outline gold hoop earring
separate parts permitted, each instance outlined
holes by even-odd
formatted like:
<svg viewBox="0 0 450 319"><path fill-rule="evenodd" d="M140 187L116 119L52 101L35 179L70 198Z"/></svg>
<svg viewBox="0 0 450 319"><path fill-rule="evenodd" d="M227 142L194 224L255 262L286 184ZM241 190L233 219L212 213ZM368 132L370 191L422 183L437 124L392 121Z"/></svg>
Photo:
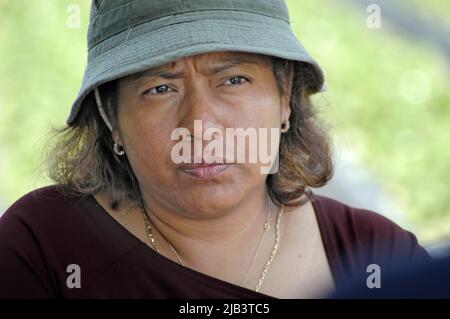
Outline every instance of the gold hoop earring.
<svg viewBox="0 0 450 319"><path fill-rule="evenodd" d="M116 155L121 156L122 156L126 153L125 152L123 149L119 150L119 146L116 142L115 144L114 142L113 149Z"/></svg>
<svg viewBox="0 0 450 319"><path fill-rule="evenodd" d="M290 128L290 122L291 121L287 120L286 121L282 123L281 130L282 133L286 133Z"/></svg>

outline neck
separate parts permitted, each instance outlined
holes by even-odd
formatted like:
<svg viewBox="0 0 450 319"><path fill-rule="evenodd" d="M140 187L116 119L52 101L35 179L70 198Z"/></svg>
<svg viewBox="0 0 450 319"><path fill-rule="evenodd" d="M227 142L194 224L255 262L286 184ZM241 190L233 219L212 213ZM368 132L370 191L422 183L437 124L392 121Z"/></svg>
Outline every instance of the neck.
<svg viewBox="0 0 450 319"><path fill-rule="evenodd" d="M216 260L220 260L219 256L229 256L244 251L243 246L247 243L253 244L254 238L259 238L264 230L268 212L270 212L272 226L273 226L278 209L269 198L265 187L233 207L225 209L221 212L215 212L214 215L200 216L193 215L188 212L183 213L172 211L160 206L150 197L146 197L144 192L144 203L147 213L159 236L155 236L157 241L161 241L160 245L164 246L162 242L167 240L174 248L185 262L192 264L199 262L207 255L211 257L217 256Z"/></svg>

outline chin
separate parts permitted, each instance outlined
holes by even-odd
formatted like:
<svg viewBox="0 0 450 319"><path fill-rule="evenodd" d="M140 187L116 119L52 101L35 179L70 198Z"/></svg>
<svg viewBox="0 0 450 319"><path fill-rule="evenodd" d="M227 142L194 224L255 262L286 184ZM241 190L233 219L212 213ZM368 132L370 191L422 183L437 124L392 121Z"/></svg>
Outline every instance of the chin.
<svg viewBox="0 0 450 319"><path fill-rule="evenodd" d="M230 191L222 190L204 190L200 192L197 192L193 189L183 196L184 197L183 202L185 207L190 210L197 215L215 215L217 212L226 210L238 204L244 194L243 194L242 190L236 188Z"/></svg>

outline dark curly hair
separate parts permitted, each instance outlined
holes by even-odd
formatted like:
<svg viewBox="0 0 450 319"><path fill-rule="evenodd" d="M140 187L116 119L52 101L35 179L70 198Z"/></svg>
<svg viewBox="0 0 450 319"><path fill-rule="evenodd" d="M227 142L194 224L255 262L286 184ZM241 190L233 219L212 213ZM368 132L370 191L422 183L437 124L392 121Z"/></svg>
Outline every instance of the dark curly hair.
<svg viewBox="0 0 450 319"><path fill-rule="evenodd" d="M325 185L333 175L333 166L328 136L318 120L315 109L310 99L315 89L315 81L313 72L308 64L266 56L271 62L280 94L290 94L291 122L290 130L281 136L279 155L279 169L277 173L268 175L266 181L271 199L278 205L297 206L308 200L308 187L319 187ZM85 100L81 111L73 123L52 131L56 142L51 144L46 163L49 177L59 185L65 192L76 196L91 195L104 191L111 193L112 201L110 205L112 209L118 209L122 201L142 202L140 189L132 168L126 156L119 157L114 153L111 133L101 117L95 102L93 92ZM113 126L117 118L118 92L118 79L107 83L99 87L105 106L105 111ZM287 82L292 75L292 91L287 93Z"/></svg>

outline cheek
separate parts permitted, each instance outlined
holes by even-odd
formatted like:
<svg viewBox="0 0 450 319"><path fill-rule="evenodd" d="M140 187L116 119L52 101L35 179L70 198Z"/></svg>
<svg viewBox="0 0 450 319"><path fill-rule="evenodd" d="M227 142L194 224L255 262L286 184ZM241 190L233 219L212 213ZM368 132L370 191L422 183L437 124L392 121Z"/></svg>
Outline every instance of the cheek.
<svg viewBox="0 0 450 319"><path fill-rule="evenodd" d="M274 89L271 85L265 84L267 85L261 85L257 87L248 94L242 102L245 116L240 117L242 121L247 121L248 123L247 127L252 126L256 128L261 127L278 127L281 109L280 98L276 89Z"/></svg>
<svg viewBox="0 0 450 319"><path fill-rule="evenodd" d="M257 163L249 164L244 167L254 180L264 180L271 167L277 170L276 166L273 166L278 155L279 141L279 135L276 130L274 132L271 128L279 128L281 119L281 104L277 89L270 86L257 91L259 93L254 95L248 104L250 112L247 118L247 127L252 127L257 128L257 141L256 151L258 159ZM249 155L252 150L249 149L250 145L246 143L246 154Z"/></svg>
<svg viewBox="0 0 450 319"><path fill-rule="evenodd" d="M280 117L280 107L277 100L270 97L265 98L263 97L257 98L246 104L245 110L237 117L235 119L232 126L236 128L250 129L255 130L259 141L259 136L262 130L263 131L270 135L271 128L275 128L279 127Z"/></svg>
<svg viewBox="0 0 450 319"><path fill-rule="evenodd" d="M152 176L158 173L165 172L164 168L167 164L168 156L170 157L171 145L170 137L171 129L167 126L168 122L157 121L141 116L142 117L126 116L121 123L121 135L126 149L127 155L133 169L139 180L139 175Z"/></svg>

